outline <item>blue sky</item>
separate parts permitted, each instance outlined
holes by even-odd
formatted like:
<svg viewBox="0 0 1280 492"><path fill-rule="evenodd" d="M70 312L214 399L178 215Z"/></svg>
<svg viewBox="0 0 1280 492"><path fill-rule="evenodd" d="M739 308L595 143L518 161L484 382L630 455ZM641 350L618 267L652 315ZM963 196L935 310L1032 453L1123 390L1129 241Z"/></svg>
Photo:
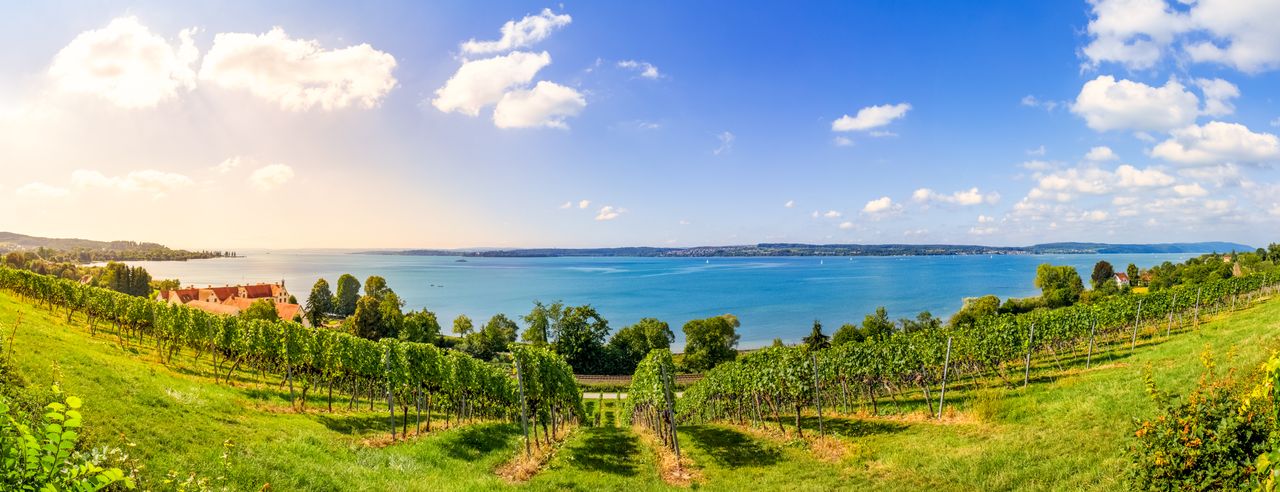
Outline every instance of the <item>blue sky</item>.
<svg viewBox="0 0 1280 492"><path fill-rule="evenodd" d="M1263 20L1280 16L1278 1L1169 3L1159 0L1107 0L1095 2L844 2L801 4L388 2L365 6L292 2L44 3L5 7L0 38L19 49L0 52L0 207L3 229L42 235L151 240L184 247L432 247L678 245L807 242L1026 244L1062 240L1129 242L1231 240L1258 245L1271 241L1280 217L1278 164L1280 37Z"/></svg>

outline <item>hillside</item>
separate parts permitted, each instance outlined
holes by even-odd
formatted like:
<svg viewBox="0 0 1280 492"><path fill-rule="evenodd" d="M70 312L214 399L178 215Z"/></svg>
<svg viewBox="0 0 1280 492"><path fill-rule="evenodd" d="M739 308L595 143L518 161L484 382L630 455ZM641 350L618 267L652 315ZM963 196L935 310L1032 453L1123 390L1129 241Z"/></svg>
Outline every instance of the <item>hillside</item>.
<svg viewBox="0 0 1280 492"><path fill-rule="evenodd" d="M44 259L51 261L62 261L85 262L116 260L174 260L201 259L236 255L232 252L214 251L198 251L176 250L157 243L118 240L110 241L103 241L73 238L48 238L0 231L0 253L15 251L40 251Z"/></svg>
<svg viewBox="0 0 1280 492"><path fill-rule="evenodd" d="M539 474L525 484L509 484L493 471L519 451L519 425L499 422L476 422L442 431L439 414L432 434L385 447L382 439L386 416L378 406L347 409L348 401L336 399L333 412L323 412L324 396L313 394L304 413L289 407L289 393L276 376L245 372L232 386L213 382L208 355L198 361L191 352L180 353L168 365L160 363L150 344L139 345L116 337L109 326L98 325L96 336L90 335L84 317L66 324L63 312L37 308L7 291L0 292L0 330L7 336L20 316L13 343L13 364L33 388L59 380L68 393L81 396L93 443L126 449L146 489L167 490L166 476L237 490L257 490L269 483L271 490L486 490L512 488L543 490L666 490L652 448L631 430L609 426L576 430ZM977 388L964 381L947 391L949 416L941 422L922 419L924 403L918 397L880 404L883 415L827 415L826 428L837 435L832 450L738 426L713 425L681 426L681 443L700 475L699 488L710 490L950 490L1031 489L1113 490L1120 488L1126 462L1124 454L1133 419L1154 410L1142 386L1142 372L1150 367L1160 388L1180 393L1193 385L1200 371L1199 353L1232 354L1218 363L1221 368L1253 368L1280 344L1280 303L1263 301L1224 318L1174 332L1169 339L1152 332L1131 352L1126 341L1099 347L1088 370L1079 358L1035 360L1028 389L987 381ZM816 419L810 414L803 421L807 432L816 432Z"/></svg>

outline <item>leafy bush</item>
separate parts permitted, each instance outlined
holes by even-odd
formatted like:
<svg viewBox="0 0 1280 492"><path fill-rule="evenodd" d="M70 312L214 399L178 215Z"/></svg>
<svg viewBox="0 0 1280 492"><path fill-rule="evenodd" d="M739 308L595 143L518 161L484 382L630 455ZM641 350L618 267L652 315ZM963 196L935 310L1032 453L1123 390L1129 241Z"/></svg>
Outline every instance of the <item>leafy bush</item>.
<svg viewBox="0 0 1280 492"><path fill-rule="evenodd" d="M10 405L0 397L0 489L19 491L55 491L59 490L92 491L101 490L113 484L122 484L128 488L133 488L132 481L125 477L124 472L117 468L104 468L75 450L83 420L79 410L82 403L78 397L69 396L62 402L52 402L45 406L42 421L28 423L10 414ZM56 385L53 390L55 395L61 395Z"/></svg>
<svg viewBox="0 0 1280 492"><path fill-rule="evenodd" d="M1134 489L1185 490L1230 490L1240 488L1254 480L1257 469L1255 460L1271 448L1269 440L1274 421L1270 416L1270 404L1266 402L1247 403L1246 392L1228 374L1223 376L1214 375L1211 357L1205 357L1207 369L1194 390L1184 398L1178 399L1156 389L1149 372L1146 377L1148 390L1160 409L1157 418L1136 422L1135 441L1130 448L1130 484Z"/></svg>

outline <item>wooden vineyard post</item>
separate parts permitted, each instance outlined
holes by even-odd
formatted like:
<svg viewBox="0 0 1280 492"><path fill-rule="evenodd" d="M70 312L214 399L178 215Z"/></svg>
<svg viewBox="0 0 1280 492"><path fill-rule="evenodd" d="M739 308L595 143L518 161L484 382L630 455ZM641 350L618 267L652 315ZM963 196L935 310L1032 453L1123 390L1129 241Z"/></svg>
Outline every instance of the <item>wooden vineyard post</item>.
<svg viewBox="0 0 1280 492"><path fill-rule="evenodd" d="M1030 332L1027 351L1024 368L1024 388L1028 385L1029 379L1029 368L1031 355L1034 344L1035 324L1033 323L1030 328Z"/></svg>
<svg viewBox="0 0 1280 492"><path fill-rule="evenodd" d="M1091 324L1091 328L1086 367L1087 369L1091 367L1091 359L1093 350L1095 345L1096 325L1097 323L1095 314Z"/></svg>
<svg viewBox="0 0 1280 492"><path fill-rule="evenodd" d="M816 352L811 352L811 361L813 366L814 388L814 398L816 407L819 426L819 431L820 435L824 435L824 429L822 415L822 409L821 396L819 384L819 374L816 356Z"/></svg>
<svg viewBox="0 0 1280 492"><path fill-rule="evenodd" d="M1198 329L1200 319L1199 315L1200 311L1200 302L1201 288L1198 288L1196 298L1194 312L1194 327L1192 328Z"/></svg>
<svg viewBox="0 0 1280 492"><path fill-rule="evenodd" d="M673 396L668 375L665 364L660 363L659 366L663 385L664 399L667 407L666 414L669 423L671 434L671 441L677 460L677 469L681 469L680 460L681 462L681 453L677 435L675 414L673 406Z"/></svg>
<svg viewBox="0 0 1280 492"><path fill-rule="evenodd" d="M515 361L520 402L521 404L521 421L527 456L531 454L529 438L527 410L527 403L525 395L522 372L522 367L518 356Z"/></svg>
<svg viewBox="0 0 1280 492"><path fill-rule="evenodd" d="M1177 296L1177 292L1175 291L1172 302L1169 308L1168 316L1168 320L1166 324L1166 339L1170 334L1171 327L1173 320L1174 312L1176 309Z"/></svg>
<svg viewBox="0 0 1280 492"><path fill-rule="evenodd" d="M396 431L395 412L392 391L392 382L390 377L388 375L387 382L387 399L390 416L389 422L390 422L392 442L396 437L395 429ZM384 369L389 375L390 371L390 358L392 355L390 352L390 348L388 346Z"/></svg>
<svg viewBox="0 0 1280 492"><path fill-rule="evenodd" d="M945 400L945 393L948 373L950 353L951 353L952 338L949 335L947 343L946 355L944 361L944 368L941 386L937 417L940 421Z"/></svg>
<svg viewBox="0 0 1280 492"><path fill-rule="evenodd" d="M1131 344L1131 351L1136 347L1136 338L1140 322L1140 318L1142 306L1143 299L1139 299L1139 301L1136 314L1135 315L1133 332Z"/></svg>

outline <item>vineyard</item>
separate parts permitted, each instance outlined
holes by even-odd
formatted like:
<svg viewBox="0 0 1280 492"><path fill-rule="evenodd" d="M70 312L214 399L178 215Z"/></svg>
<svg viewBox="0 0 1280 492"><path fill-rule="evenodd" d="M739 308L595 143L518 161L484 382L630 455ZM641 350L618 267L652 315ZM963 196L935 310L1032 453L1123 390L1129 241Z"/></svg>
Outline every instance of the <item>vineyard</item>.
<svg viewBox="0 0 1280 492"><path fill-rule="evenodd" d="M932 416L942 417L947 380L994 378L1008 385L1027 385L1032 357L1046 358L1060 369L1062 358L1083 354L1087 368L1103 350L1132 349L1141 337L1169 336L1174 330L1197 329L1203 316L1248 305L1256 296L1274 293L1278 279L1254 275L1162 290L1151 294L1113 297L1096 303L1018 314L982 316L972 323L938 330L921 330L845 344L822 350L811 350L803 346L765 348L710 370L704 379L691 385L679 402L678 413L683 423L720 421L763 426L771 419L782 432L784 416L793 416L796 433L802 434L802 412L817 414L820 433L822 409L838 409L849 415L858 401L869 403L874 416L887 395L895 404L910 391L918 391Z"/></svg>
<svg viewBox="0 0 1280 492"><path fill-rule="evenodd" d="M79 312L86 316L91 333L97 325L110 323L120 345L151 343L167 364L185 348L197 362L208 353L218 379L229 384L238 370L278 375L282 386L286 385L302 411L310 391L325 391L328 411L333 411L333 392L346 393L349 407L364 399L370 410L385 404L391 438L407 436L412 408L415 431L421 430L423 411L427 416L425 431L430 432L433 405L440 407L454 423L477 418L514 421L525 415L537 439L540 427L546 443L561 423L582 418L584 410L571 370L561 357L539 348L522 347L514 352L515 364L509 368L487 363L458 352L431 345L387 339L373 341L326 329L311 329L294 322L277 320L246 320L215 315L181 305L166 303L21 270L0 268L0 289L9 290L50 311L64 313L68 323Z"/></svg>

